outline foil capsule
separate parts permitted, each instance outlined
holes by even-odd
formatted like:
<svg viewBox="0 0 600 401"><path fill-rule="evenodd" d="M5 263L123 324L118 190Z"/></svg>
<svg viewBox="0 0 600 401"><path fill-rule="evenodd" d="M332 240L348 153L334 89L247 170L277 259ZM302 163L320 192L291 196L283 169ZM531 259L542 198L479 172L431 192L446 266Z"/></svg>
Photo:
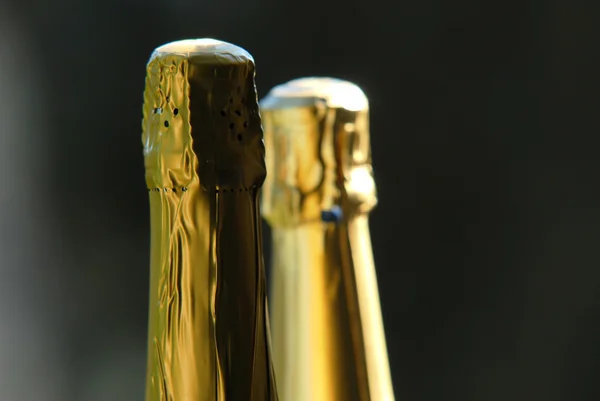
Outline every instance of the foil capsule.
<svg viewBox="0 0 600 401"><path fill-rule="evenodd" d="M150 198L151 254L146 401L267 401L278 400L271 360L258 193L266 175L263 137L254 80L255 68L253 57L240 47L211 38L173 42L157 48L148 61L144 99L142 137L146 178Z"/></svg>
<svg viewBox="0 0 600 401"><path fill-rule="evenodd" d="M269 222L278 225L295 225L301 222L318 219L322 212L336 205L343 206L345 214L368 213L377 203L377 194L372 172L367 98L359 87L349 82L332 78L301 78L273 88L261 102L267 150L267 166L270 176L264 187L261 206L263 214Z"/></svg>
<svg viewBox="0 0 600 401"><path fill-rule="evenodd" d="M368 214L378 202L371 160L368 99L360 88L353 83L333 78L302 78L274 87L261 102L268 174L261 196L262 215L271 227L272 239L271 315L274 363L281 397L287 401L393 401L394 397L368 223Z"/></svg>
<svg viewBox="0 0 600 401"><path fill-rule="evenodd" d="M170 43L155 50L148 63L144 99L144 121L143 140L147 183L149 187L163 187L174 188L186 186L196 175L203 189L236 189L262 185L266 176L263 137L254 78L255 68L252 56L246 50L231 44L211 39L199 39Z"/></svg>

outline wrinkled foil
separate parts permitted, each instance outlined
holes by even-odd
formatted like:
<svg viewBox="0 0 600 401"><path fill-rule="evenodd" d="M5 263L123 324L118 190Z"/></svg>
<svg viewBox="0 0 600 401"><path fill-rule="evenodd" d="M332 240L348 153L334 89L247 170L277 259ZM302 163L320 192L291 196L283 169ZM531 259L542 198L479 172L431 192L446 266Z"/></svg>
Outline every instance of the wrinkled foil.
<svg viewBox="0 0 600 401"><path fill-rule="evenodd" d="M349 82L331 78L301 78L276 87L261 102L261 113L263 118L268 174L261 195L262 215L272 227L273 268L271 287L271 311L273 355L280 397L287 401L393 401L394 397L368 224L368 214L377 203L376 189L371 162L367 98L359 87ZM323 216L334 216L332 221ZM342 213L329 213L338 209Z"/></svg>
<svg viewBox="0 0 600 401"><path fill-rule="evenodd" d="M150 202L151 242L150 295L146 401L277 401L277 396L271 359L258 194L266 176L263 137L254 80L255 66L251 55L235 45L210 39L176 41L156 49L148 62L144 97L142 142Z"/></svg>

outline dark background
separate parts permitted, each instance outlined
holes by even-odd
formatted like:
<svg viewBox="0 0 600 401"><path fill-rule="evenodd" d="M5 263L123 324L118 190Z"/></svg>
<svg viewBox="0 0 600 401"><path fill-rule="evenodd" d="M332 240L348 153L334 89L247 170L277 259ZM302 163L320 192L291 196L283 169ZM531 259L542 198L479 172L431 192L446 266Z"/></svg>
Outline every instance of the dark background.
<svg viewBox="0 0 600 401"><path fill-rule="evenodd" d="M599 129L599 1L517 0L485 2L459 0L365 1L201 1L197 0L13 1L0 2L0 330L0 401L142 401L144 388L149 254L149 213L142 158L141 117L145 65L152 50L163 43L184 38L212 37L238 44L255 56L259 97L275 85L300 76L325 75L351 80L362 87L370 99L373 159L380 201L371 218L372 238L395 391L397 401L563 401L600 400L600 382L594 370L600 364L600 197L597 192Z"/></svg>

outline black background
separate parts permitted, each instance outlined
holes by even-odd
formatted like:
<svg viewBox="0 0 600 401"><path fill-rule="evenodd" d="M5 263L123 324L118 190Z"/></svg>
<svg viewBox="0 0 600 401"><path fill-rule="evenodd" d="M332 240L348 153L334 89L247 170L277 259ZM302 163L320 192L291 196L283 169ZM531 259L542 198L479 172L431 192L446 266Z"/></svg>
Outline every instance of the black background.
<svg viewBox="0 0 600 401"><path fill-rule="evenodd" d="M473 401L579 401L600 399L600 382L594 372L600 361L599 197L596 190L600 164L598 159L599 39L598 1L518 0L495 2L425 0L397 1L275 1L107 0L100 2L39 0L4 3L0 9L18 17L18 35L27 35L37 69L35 93L41 109L24 110L23 119L45 114L44 183L37 195L52 211L50 235L60 238L60 246L51 252L52 258L28 271L32 280L42 282L46 295L30 294L36 306L53 305L46 314L49 344L59 350L50 365L62 370L59 400L142 400L145 365L149 252L149 212L142 157L141 118L145 65L152 50L163 43L184 38L213 37L245 47L256 59L259 98L275 85L300 76L321 75L349 79L362 87L370 99L373 161L380 200L371 217L371 230L396 398L400 401L450 400ZM24 379L22 386L36 385L34 374Z"/></svg>

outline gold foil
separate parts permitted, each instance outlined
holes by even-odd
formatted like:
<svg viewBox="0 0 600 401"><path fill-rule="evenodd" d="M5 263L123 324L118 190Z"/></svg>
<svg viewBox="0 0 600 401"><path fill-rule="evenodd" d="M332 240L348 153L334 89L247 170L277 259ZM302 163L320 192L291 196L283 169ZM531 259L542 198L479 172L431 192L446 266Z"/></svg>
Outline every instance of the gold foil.
<svg viewBox="0 0 600 401"><path fill-rule="evenodd" d="M148 63L144 99L142 138L151 216L151 270L146 401L256 401L277 400L271 357L258 198L258 192L265 179L264 143L254 79L255 65L251 55L235 45L210 39L172 42L155 50Z"/></svg>
<svg viewBox="0 0 600 401"><path fill-rule="evenodd" d="M357 86L348 82L329 78L303 78L275 87L261 103L265 137L267 168L269 172L262 193L261 204L262 214L272 227L273 245L273 269L271 314L274 362L280 395L285 401L390 401L394 399L368 224L368 212L378 203L371 162L367 98Z"/></svg>

